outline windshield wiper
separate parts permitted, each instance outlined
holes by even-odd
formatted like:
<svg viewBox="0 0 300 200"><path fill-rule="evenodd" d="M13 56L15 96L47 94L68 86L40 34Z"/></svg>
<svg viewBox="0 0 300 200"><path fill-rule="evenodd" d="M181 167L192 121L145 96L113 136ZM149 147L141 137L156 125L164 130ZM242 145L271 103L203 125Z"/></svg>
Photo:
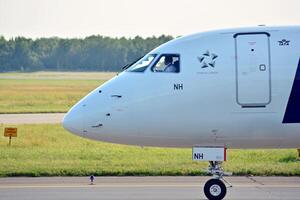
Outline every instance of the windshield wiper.
<svg viewBox="0 0 300 200"><path fill-rule="evenodd" d="M127 69L137 62L138 61L146 55L144 55L140 57L134 61L122 67L122 69L123 71Z"/></svg>

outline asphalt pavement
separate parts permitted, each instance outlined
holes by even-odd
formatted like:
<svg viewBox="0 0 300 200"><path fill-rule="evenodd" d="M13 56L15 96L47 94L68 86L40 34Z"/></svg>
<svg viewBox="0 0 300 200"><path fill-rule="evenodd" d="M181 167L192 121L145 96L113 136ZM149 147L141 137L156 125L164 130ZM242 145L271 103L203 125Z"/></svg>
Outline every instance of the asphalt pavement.
<svg viewBox="0 0 300 200"><path fill-rule="evenodd" d="M206 199L203 193L203 184L211 177L96 177L93 185L90 184L89 177L55 177L29 178L21 177L19 178L0 178L0 199L3 200L64 200L91 200L95 199L100 200L140 200L144 199L149 200L175 200L199 200ZM230 182L234 187L228 188L226 199L246 200L264 200L268 199L283 200L295 200L300 199L300 177L227 177L226 180Z"/></svg>

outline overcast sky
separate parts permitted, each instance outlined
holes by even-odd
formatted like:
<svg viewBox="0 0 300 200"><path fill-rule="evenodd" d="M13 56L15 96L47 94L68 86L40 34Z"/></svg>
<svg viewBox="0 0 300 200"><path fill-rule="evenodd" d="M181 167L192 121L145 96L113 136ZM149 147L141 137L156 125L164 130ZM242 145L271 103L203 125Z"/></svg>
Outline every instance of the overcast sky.
<svg viewBox="0 0 300 200"><path fill-rule="evenodd" d="M300 24L300 0L201 0L93 0L0 0L0 35L4 35L7 38L18 36L23 36L35 38L56 36L63 37L85 37L91 35L121 36L132 37L139 35L145 37L155 35L167 34L175 36L183 35L210 29L217 29L227 27L254 26L261 24L274 25Z"/></svg>

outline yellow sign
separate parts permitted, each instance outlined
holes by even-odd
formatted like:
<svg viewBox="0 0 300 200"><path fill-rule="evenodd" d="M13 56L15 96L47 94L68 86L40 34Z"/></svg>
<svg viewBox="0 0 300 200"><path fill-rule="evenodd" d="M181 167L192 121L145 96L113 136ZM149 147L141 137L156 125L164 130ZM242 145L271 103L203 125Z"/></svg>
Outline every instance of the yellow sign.
<svg viewBox="0 0 300 200"><path fill-rule="evenodd" d="M17 128L5 128L4 132L4 136L7 137L17 137Z"/></svg>

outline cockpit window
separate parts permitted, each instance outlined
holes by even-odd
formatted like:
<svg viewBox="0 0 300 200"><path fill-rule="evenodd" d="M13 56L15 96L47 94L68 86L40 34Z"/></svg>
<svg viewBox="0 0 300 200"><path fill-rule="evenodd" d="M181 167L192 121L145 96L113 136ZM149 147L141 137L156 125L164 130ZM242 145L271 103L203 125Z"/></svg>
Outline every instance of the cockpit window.
<svg viewBox="0 0 300 200"><path fill-rule="evenodd" d="M148 55L147 55L140 59L129 67L126 71L131 72L144 72L146 69L152 62L156 56L156 54L150 54Z"/></svg>
<svg viewBox="0 0 300 200"><path fill-rule="evenodd" d="M178 73L180 70L180 56L177 54L165 54L161 55L157 62L154 65L152 69L153 72L161 72L174 73Z"/></svg>

